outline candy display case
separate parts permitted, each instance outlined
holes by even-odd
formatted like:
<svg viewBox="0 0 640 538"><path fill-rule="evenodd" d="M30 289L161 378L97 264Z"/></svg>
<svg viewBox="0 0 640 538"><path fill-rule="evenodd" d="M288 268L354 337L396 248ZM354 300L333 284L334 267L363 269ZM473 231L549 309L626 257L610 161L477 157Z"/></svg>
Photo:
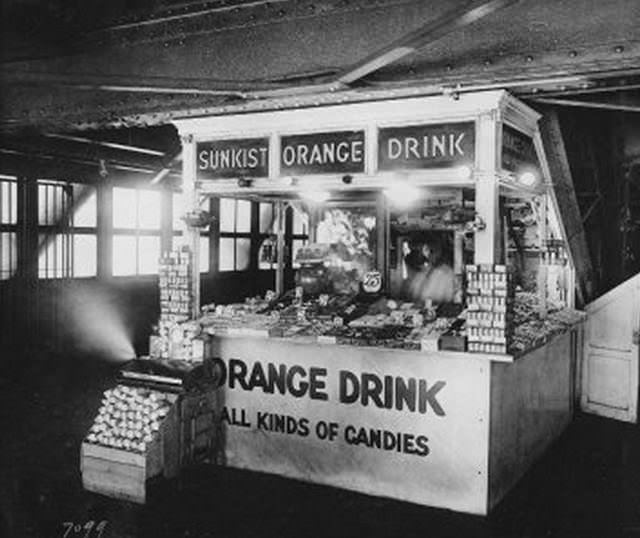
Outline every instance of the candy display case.
<svg viewBox="0 0 640 538"><path fill-rule="evenodd" d="M214 424L213 461L219 464L475 514L490 512L572 420L582 317L574 308L575 264L559 210L538 124L540 114L504 91L485 91L458 95L406 96L396 99L174 120L182 142L184 208L195 213L212 198L212 210L241 203L253 209L241 239L249 246L247 268L225 265L231 283L257 282L250 296L242 285L219 296L234 297L230 304L200 304L199 281L200 229L193 223L182 232L186 248L164 264L161 320L153 350L165 362L180 356L188 363L210 365L213 382L203 389L213 410L198 420ZM264 155L263 166L250 171L235 165L222 169L206 156L219 151L254 151ZM187 439L180 394L162 422L178 417L178 439ZM211 252L219 256L231 232L213 227ZM274 217L265 229L256 217L267 206ZM147 433L127 439L135 457ZM96 429L94 439L125 444ZM295 216L302 214L306 224L295 231ZM202 340L196 354L188 343ZM194 439L201 427L192 422ZM190 309L181 300L191 295ZM273 273L259 273L266 264Z"/></svg>

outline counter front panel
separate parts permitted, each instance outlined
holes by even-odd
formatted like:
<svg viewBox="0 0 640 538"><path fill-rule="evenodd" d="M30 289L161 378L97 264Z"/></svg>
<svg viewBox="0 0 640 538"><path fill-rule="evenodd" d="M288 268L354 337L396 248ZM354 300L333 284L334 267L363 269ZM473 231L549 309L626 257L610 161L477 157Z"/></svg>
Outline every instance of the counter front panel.
<svg viewBox="0 0 640 538"><path fill-rule="evenodd" d="M217 461L232 467L255 470L422 504L481 514L487 513L490 362L482 359L444 357L416 352L316 344L302 344L273 339L216 337L213 346L213 355L221 376L217 396L221 429L218 446Z"/></svg>

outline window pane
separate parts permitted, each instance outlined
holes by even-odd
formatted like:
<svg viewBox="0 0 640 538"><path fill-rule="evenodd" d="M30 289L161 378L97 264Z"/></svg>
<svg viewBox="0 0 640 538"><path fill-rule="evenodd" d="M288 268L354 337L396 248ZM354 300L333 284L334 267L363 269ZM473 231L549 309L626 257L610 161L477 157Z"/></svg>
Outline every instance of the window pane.
<svg viewBox="0 0 640 538"><path fill-rule="evenodd" d="M292 267L296 268L300 268L300 264L295 261L296 259L298 250L308 242L309 241L305 240L294 239L292 242Z"/></svg>
<svg viewBox="0 0 640 538"><path fill-rule="evenodd" d="M242 200L238 200L237 203L236 228L236 232L241 233L249 233L251 228L251 203L247 201Z"/></svg>
<svg viewBox="0 0 640 538"><path fill-rule="evenodd" d="M116 228L130 228L132 229L137 227L137 197L135 189L125 188L119 188L117 187L113 189L113 226ZM114 268L115 270L115 261Z"/></svg>
<svg viewBox="0 0 640 538"><path fill-rule="evenodd" d="M38 274L40 278L59 278L69 275L70 269L67 265L68 242L65 235L59 234L48 236L40 233L39 241Z"/></svg>
<svg viewBox="0 0 640 538"><path fill-rule="evenodd" d="M139 274L153 274L158 273L158 267L160 255L160 238L152 236L139 236L138 251Z"/></svg>
<svg viewBox="0 0 640 538"><path fill-rule="evenodd" d="M210 258L209 241L209 237L205 236L201 236L200 241L200 253L199 264L200 272L205 273L209 272L210 268Z"/></svg>
<svg viewBox="0 0 640 538"><path fill-rule="evenodd" d="M47 183L43 184L38 183L38 222L42 225L52 225L57 223L63 217L65 206L63 205L66 201L66 195L64 191L64 187L60 185Z"/></svg>
<svg viewBox="0 0 640 538"><path fill-rule="evenodd" d="M94 188L85 186L78 186L80 187L74 190L74 200L76 205L73 218L73 225L79 227L95 227L97 220L97 196Z"/></svg>
<svg viewBox="0 0 640 538"><path fill-rule="evenodd" d="M0 223L9 224L15 224L17 220L17 187L15 181L10 181L2 180L0 183Z"/></svg>
<svg viewBox="0 0 640 538"><path fill-rule="evenodd" d="M0 279L6 279L11 277L15 273L17 258L17 233L0 233Z"/></svg>
<svg viewBox="0 0 640 538"><path fill-rule="evenodd" d="M307 214L297 210L293 210L293 235L308 235L308 216Z"/></svg>
<svg viewBox="0 0 640 538"><path fill-rule="evenodd" d="M236 201L234 199L224 198L220 198L220 213L219 217L220 221L220 232L229 232L233 233L235 230L235 205Z"/></svg>
<svg viewBox="0 0 640 538"><path fill-rule="evenodd" d="M276 250L277 242L274 236L270 236L262 239L258 254L258 268L261 270L269 270L274 269L276 264L272 262L276 261Z"/></svg>
<svg viewBox="0 0 640 538"><path fill-rule="evenodd" d="M81 234L73 236L73 275L76 277L91 277L96 275L97 265L96 267L97 251L97 241L95 235L89 235Z"/></svg>
<svg viewBox="0 0 640 538"><path fill-rule="evenodd" d="M161 194L159 191L143 190L139 190L138 209L138 223L140 228L145 229L151 229L156 230L160 229L161 223Z"/></svg>
<svg viewBox="0 0 640 538"><path fill-rule="evenodd" d="M259 203L259 215L260 213L259 222L259 229L260 233L270 233L272 229L274 214L273 208L273 204L269 203Z"/></svg>
<svg viewBox="0 0 640 538"><path fill-rule="evenodd" d="M250 239L246 238L240 238L236 240L236 256L235 271L242 271L247 269L249 265L250 243Z"/></svg>
<svg viewBox="0 0 640 538"><path fill-rule="evenodd" d="M219 271L230 271L234 270L234 239L230 238L220 238L219 245Z"/></svg>
<svg viewBox="0 0 640 538"><path fill-rule="evenodd" d="M136 274L136 236L113 236L113 275L118 276L132 275Z"/></svg>

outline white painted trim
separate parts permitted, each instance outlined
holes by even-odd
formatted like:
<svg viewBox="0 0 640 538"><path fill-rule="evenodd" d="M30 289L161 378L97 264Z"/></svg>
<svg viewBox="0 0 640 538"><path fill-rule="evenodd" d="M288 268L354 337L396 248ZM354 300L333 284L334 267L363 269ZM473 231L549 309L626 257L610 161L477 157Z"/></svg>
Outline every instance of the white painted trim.
<svg viewBox="0 0 640 538"><path fill-rule="evenodd" d="M350 104L335 105L313 108L252 113L178 120L173 121L181 135L192 134L198 142L226 137L237 138L263 136L274 131L280 134L292 133L299 134L336 130L352 130L373 125L387 126L415 123L455 121L464 118L472 119L483 113L495 110L501 106L504 91L490 91L486 92L463 94L456 100L449 96L424 97Z"/></svg>

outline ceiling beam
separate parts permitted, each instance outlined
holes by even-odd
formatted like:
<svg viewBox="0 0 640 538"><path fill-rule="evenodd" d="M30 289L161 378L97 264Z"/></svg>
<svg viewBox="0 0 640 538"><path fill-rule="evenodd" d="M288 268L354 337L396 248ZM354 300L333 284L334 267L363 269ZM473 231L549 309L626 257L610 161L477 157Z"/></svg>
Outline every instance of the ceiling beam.
<svg viewBox="0 0 640 538"><path fill-rule="evenodd" d="M64 162L93 168L97 170L100 164L100 159L93 160L76 157L56 155L42 152L32 152L19 149L4 147L0 147L0 154L10 155L30 159L34 159L47 161ZM155 169L143 166L139 166L109 161L105 162L107 169L111 168L119 171L139 173L151 175L157 172Z"/></svg>
<svg viewBox="0 0 640 538"><path fill-rule="evenodd" d="M279 89L287 85L272 82L248 81L232 81L208 79L171 77L161 76L147 77L105 74L83 73L63 73L44 71L36 71L17 69L10 66L0 66L0 75L5 83L45 85L77 89L76 90L146 93L233 96L246 99L248 91Z"/></svg>
<svg viewBox="0 0 640 538"><path fill-rule="evenodd" d="M452 10L443 16L404 36L372 54L346 70L338 76L335 82L338 86L351 84L380 69L398 60L423 48L427 45L454 31L467 26L495 12L518 2L520 0L474 0L461 7Z"/></svg>
<svg viewBox="0 0 640 538"><path fill-rule="evenodd" d="M182 149L167 163L167 165L160 170L154 177L150 182L151 186L159 183L172 172L172 167L176 165L182 161Z"/></svg>
<svg viewBox="0 0 640 538"><path fill-rule="evenodd" d="M243 99L263 98L281 95L315 93L323 91L332 91L351 84L458 29L463 28L499 10L516 3L521 0L471 0L461 7L452 10L443 16L404 36L370 55L329 80L314 82L294 86L285 83L272 81L239 81L166 77L136 77L134 81L130 76L84 73L69 73L65 74L42 71L33 71L17 69L10 66L4 66L1 70L2 76L6 82L50 85L92 91L98 90L117 92L179 94L228 96ZM260 5L265 2L253 2Z"/></svg>
<svg viewBox="0 0 640 538"><path fill-rule="evenodd" d="M52 133L44 133L43 136L49 138L62 140L86 144L94 145L107 148L137 153L153 156L164 157L166 153L159 151L141 147L116 143L75 136Z"/></svg>
<svg viewBox="0 0 640 538"><path fill-rule="evenodd" d="M632 105L614 104L610 103L585 101L569 99L549 98L543 97L545 98L535 98L530 100L540 103L547 104L572 107L587 108L625 112L640 112L640 105Z"/></svg>

